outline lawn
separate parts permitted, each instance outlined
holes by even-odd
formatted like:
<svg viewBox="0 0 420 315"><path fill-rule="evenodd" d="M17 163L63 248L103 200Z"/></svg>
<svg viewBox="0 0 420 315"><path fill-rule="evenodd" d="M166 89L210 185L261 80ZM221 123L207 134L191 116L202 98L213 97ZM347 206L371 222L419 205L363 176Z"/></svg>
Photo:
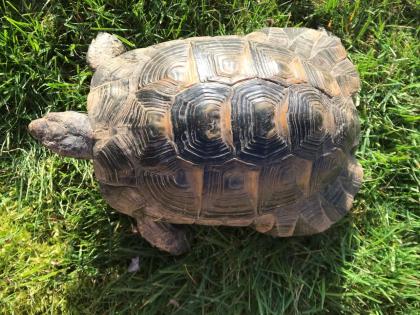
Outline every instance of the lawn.
<svg viewBox="0 0 420 315"><path fill-rule="evenodd" d="M398 1L327 0L309 1L248 1L226 0L109 1L93 0L57 1L2 0L0 8L0 314L287 314L420 314L419 199L419 91L420 47L419 34L420 6L414 0ZM89 162L60 157L43 148L27 134L27 123L49 111L75 110L86 111L86 98L92 73L84 60L88 45L98 31L105 30L119 36L129 48L143 47L173 39L207 35L244 34L268 25L280 27L291 26L323 27L341 38L360 74L362 83L358 109L362 126L362 137L357 155L364 169L365 179L351 213L325 233L309 237L275 239L244 228L192 226L188 229L192 237L192 250L183 256L173 257L155 249L135 234L131 219L112 210L102 199ZM139 257L140 269L134 273L128 272L128 265L133 257Z"/></svg>

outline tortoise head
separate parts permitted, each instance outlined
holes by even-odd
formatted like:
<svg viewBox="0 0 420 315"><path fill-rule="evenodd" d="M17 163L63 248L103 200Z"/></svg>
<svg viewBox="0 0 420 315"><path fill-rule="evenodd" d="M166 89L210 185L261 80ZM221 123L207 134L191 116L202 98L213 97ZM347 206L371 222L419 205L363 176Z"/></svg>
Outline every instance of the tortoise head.
<svg viewBox="0 0 420 315"><path fill-rule="evenodd" d="M87 115L71 111L64 112L53 112L48 114L44 117L31 122L28 127L32 136L41 141L44 146L61 155L82 159L93 159L93 132ZM100 32L90 45L87 54L87 62L94 71L102 64L106 64L111 59L125 52L125 48L121 41L113 35L104 32Z"/></svg>
<svg viewBox="0 0 420 315"><path fill-rule="evenodd" d="M86 114L69 111L65 112L53 112L49 113L44 117L33 121L29 124L28 129L32 136L40 141L44 146L61 155L71 157L82 159L92 159L93 139L93 132Z"/></svg>

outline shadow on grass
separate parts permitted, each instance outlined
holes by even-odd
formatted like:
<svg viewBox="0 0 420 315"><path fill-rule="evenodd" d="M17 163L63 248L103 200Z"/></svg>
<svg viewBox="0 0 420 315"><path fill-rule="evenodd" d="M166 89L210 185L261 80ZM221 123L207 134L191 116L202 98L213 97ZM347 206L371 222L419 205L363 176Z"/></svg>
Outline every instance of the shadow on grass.
<svg viewBox="0 0 420 315"><path fill-rule="evenodd" d="M104 231L100 232L96 249L96 255L89 266L95 269L95 274L79 272L77 284L68 290L67 298L69 309L75 313L161 314L272 314L294 314L326 312L338 313L341 309L340 296L343 291L343 280L342 267L352 259L352 254L357 245L352 242L354 231L350 215L325 233L309 237L275 238L260 234L248 228L209 227L199 226L188 227L193 239L191 251L179 257L173 257L153 248L138 236L131 233L131 222L127 217L111 214L109 220L122 225L111 235ZM140 270L135 273L128 273L127 268L131 258L140 257Z"/></svg>

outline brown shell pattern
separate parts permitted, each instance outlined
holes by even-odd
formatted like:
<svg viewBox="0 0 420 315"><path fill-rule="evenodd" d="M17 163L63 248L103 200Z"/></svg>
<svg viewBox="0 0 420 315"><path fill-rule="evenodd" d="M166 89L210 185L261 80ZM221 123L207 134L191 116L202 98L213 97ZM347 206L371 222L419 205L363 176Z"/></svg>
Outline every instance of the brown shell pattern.
<svg viewBox="0 0 420 315"><path fill-rule="evenodd" d="M105 199L118 210L134 216L140 214L175 223L219 224L237 226L252 225L259 231L281 236L312 234L323 231L343 216L349 210L362 179L362 169L352 155L358 143L359 124L356 110L351 97L359 90L359 77L339 39L325 32L309 29L267 28L244 36L200 37L173 41L127 52L99 68L93 77L88 102L89 119L95 131L94 164L95 174L101 184Z"/></svg>

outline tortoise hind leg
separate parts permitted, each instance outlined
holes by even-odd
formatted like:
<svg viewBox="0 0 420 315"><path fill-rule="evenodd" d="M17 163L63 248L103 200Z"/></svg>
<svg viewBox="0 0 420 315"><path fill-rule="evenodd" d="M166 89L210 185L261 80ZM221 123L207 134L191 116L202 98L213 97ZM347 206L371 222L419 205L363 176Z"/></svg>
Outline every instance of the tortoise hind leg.
<svg viewBox="0 0 420 315"><path fill-rule="evenodd" d="M169 223L154 221L151 217L143 216L142 218L136 217L137 223L137 227L142 237L146 239L149 243L161 250L166 251L173 255L179 255L184 253L189 250L189 243L186 237L186 234L184 230L173 225Z"/></svg>

